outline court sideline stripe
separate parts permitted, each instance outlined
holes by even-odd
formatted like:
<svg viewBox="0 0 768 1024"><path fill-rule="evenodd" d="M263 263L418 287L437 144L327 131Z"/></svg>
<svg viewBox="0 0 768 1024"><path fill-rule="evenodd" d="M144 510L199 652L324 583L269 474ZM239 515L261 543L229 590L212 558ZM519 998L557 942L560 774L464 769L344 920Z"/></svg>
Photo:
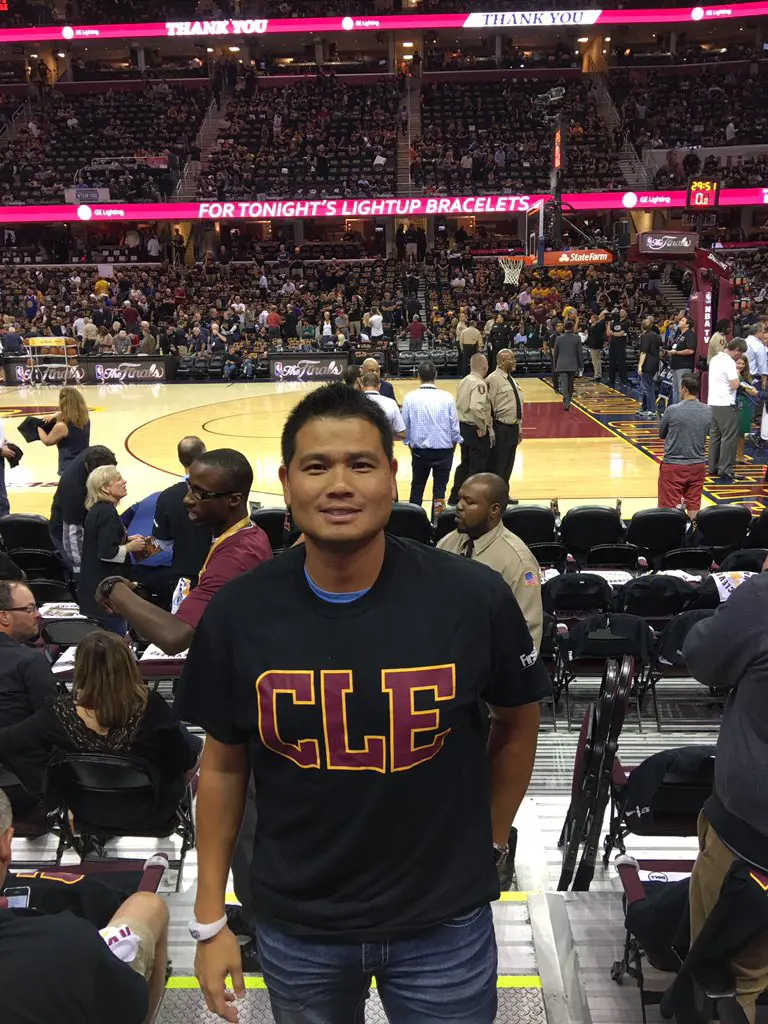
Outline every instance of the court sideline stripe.
<svg viewBox="0 0 768 1024"><path fill-rule="evenodd" d="M537 975L498 975L497 980L497 988L504 989L541 989L541 978ZM198 979L193 976L171 976L166 982L166 990L199 990L200 986ZM245 975L244 980L245 988L252 990L266 990L266 984L263 977L258 975ZM375 977L372 981L372 987L376 989L376 982Z"/></svg>

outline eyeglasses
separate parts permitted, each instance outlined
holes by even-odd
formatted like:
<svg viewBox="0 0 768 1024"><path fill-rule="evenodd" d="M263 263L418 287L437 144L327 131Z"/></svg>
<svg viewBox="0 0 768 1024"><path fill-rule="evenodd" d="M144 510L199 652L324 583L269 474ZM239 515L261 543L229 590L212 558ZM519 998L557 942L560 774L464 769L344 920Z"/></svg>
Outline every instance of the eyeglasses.
<svg viewBox="0 0 768 1024"><path fill-rule="evenodd" d="M38 606L34 603L29 605L23 606L18 606L1 609L0 610L4 611L23 612L29 614L34 614L38 612Z"/></svg>
<svg viewBox="0 0 768 1024"><path fill-rule="evenodd" d="M187 482L187 490L197 499L203 501L230 496L230 495L240 493L236 491L227 491L223 492L207 491L200 488Z"/></svg>

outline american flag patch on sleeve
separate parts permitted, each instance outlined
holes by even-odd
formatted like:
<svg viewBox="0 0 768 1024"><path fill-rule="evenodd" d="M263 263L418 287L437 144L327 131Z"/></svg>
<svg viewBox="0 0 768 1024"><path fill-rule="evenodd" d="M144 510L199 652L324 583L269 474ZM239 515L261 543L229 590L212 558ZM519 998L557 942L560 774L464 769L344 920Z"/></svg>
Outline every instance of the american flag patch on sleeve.
<svg viewBox="0 0 768 1024"><path fill-rule="evenodd" d="M539 586L539 580L538 576L535 572L531 571L524 572L524 581L525 585L532 586Z"/></svg>

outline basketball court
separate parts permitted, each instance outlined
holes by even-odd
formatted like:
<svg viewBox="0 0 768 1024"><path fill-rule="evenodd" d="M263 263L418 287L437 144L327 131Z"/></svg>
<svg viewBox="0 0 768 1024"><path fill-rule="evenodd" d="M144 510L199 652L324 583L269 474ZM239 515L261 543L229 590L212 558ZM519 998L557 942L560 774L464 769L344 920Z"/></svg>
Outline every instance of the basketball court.
<svg viewBox="0 0 768 1024"><path fill-rule="evenodd" d="M254 468L254 499L268 506L283 503L278 478L280 433L290 410L311 385L266 383L143 385L82 388L92 414L91 440L114 449L128 484L128 504L168 485L182 474L176 456L177 441L189 433L202 437L209 448L234 447L246 455ZM630 516L639 509L656 505L657 452L638 444L634 431L654 430L635 417L637 402L606 387L577 380L575 405L569 413L563 412L561 399L544 379L520 377L524 398L524 442L519 448L511 485L512 495L523 502L547 504L557 496L562 513L574 504L622 502L622 515ZM19 467L6 472L12 511L48 514L56 481L56 451L38 444L24 445L15 428L27 414L48 414L56 411L57 388L8 388L0 392L0 410L8 439L21 445L25 455ZM407 499L410 486L410 456L405 445L396 444L400 498ZM419 383L401 380L393 382L399 402ZM455 394L457 381L442 381L439 386ZM425 494L425 505L431 500L431 484Z"/></svg>

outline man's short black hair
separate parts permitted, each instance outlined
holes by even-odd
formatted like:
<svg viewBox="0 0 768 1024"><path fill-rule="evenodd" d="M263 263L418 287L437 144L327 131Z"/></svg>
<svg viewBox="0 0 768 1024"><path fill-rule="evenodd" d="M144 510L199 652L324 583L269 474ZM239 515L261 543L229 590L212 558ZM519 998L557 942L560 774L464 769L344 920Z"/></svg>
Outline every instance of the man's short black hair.
<svg viewBox="0 0 768 1024"><path fill-rule="evenodd" d="M564 331L568 333L572 333L574 329L574 321L571 319L569 319L564 322Z"/></svg>
<svg viewBox="0 0 768 1024"><path fill-rule="evenodd" d="M432 382L436 379L437 371L436 366L432 360L427 359L422 361L419 365L418 370L419 379L423 382Z"/></svg>
<svg viewBox="0 0 768 1024"><path fill-rule="evenodd" d="M224 448L203 452L196 461L196 465L204 466L216 469L222 477L221 491L225 490L240 494L247 498L253 484L253 472L250 464L243 454L233 449Z"/></svg>
<svg viewBox="0 0 768 1024"><path fill-rule="evenodd" d="M731 322L728 318L724 318L717 321L715 325L715 332L724 333L728 332L731 328Z"/></svg>
<svg viewBox="0 0 768 1024"><path fill-rule="evenodd" d="M694 374L685 374L681 379L681 387L685 388L688 392L690 394L698 396L700 392L700 381L698 376Z"/></svg>
<svg viewBox="0 0 768 1024"><path fill-rule="evenodd" d="M299 402L291 412L284 426L281 441L281 450L283 465L288 468L295 453L297 434L301 428L313 419L362 419L368 421L379 431L386 456L389 462L393 457L393 433L385 414L378 404L372 401L362 393L343 384L333 383L316 389Z"/></svg>
<svg viewBox="0 0 768 1024"><path fill-rule="evenodd" d="M178 443L177 452L178 461L186 469L203 454L206 450L206 445L199 437L193 436L186 436Z"/></svg>
<svg viewBox="0 0 768 1024"><path fill-rule="evenodd" d="M104 465L117 465L117 459L114 453L107 446L95 445L87 449L83 460L84 466L89 475L94 469Z"/></svg>

